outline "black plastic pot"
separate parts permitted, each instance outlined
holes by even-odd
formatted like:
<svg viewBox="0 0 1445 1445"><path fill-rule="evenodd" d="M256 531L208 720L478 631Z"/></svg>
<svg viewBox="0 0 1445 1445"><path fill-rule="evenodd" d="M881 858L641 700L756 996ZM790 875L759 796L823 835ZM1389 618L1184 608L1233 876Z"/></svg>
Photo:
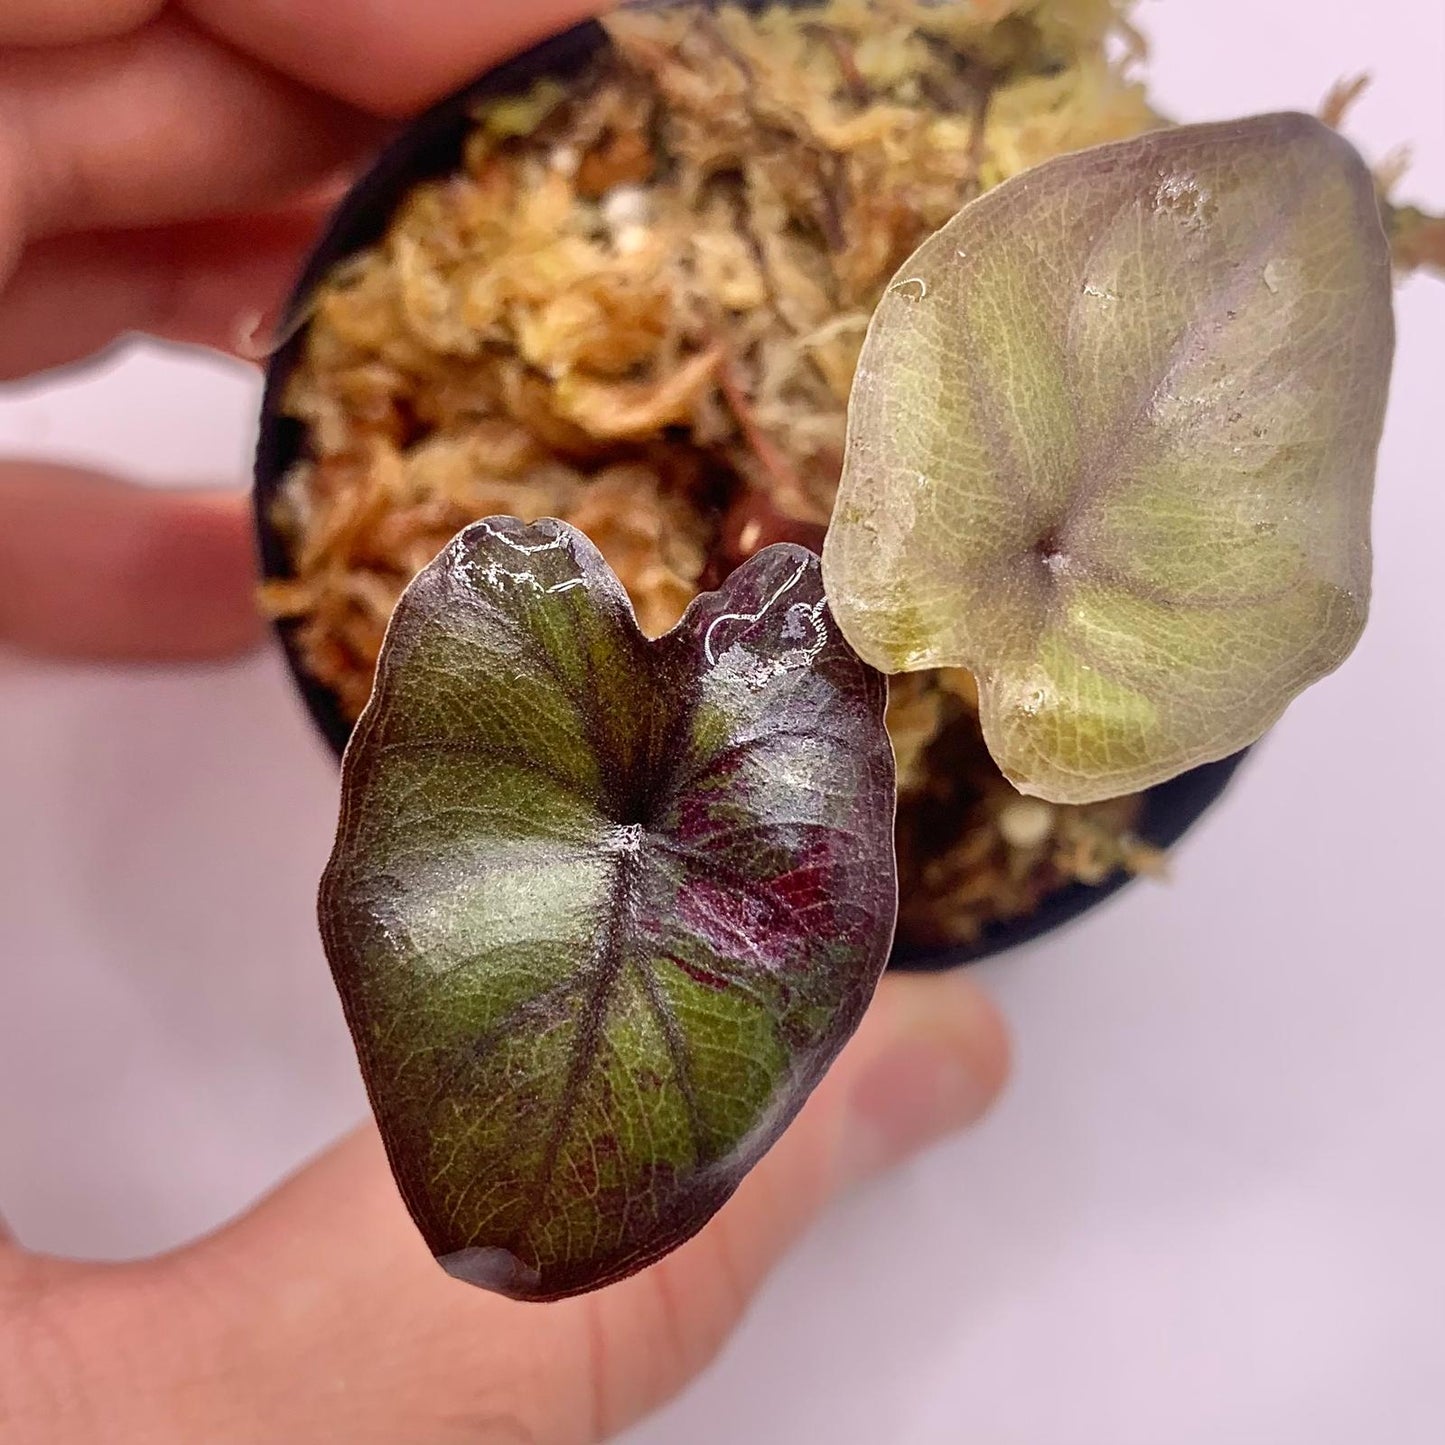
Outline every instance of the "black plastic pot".
<svg viewBox="0 0 1445 1445"><path fill-rule="evenodd" d="M420 182L457 170L477 103L524 91L543 76L574 79L609 41L601 25L588 21L504 64L426 112L397 136L345 198L303 271L290 300L280 332L288 340L272 357L268 370L255 468L255 511L263 573L268 580L293 576L286 545L268 518L280 482L305 453L305 427L280 411L282 393L303 352L305 327L297 325L309 296L338 262L379 240L407 193ZM976 946L926 950L897 949L890 966L913 970L933 970L976 961L1050 933L1111 897L1131 880L1121 873L1097 887L1074 883L1051 895L1031 916L991 927ZM1138 833L1160 849L1173 846L1220 797L1246 754L1242 753L1198 769L1149 791ZM284 622L277 626L295 681L318 728L340 757L352 729L333 694L306 672L294 642L293 628ZM771 0L731 0L753 9L765 8Z"/></svg>

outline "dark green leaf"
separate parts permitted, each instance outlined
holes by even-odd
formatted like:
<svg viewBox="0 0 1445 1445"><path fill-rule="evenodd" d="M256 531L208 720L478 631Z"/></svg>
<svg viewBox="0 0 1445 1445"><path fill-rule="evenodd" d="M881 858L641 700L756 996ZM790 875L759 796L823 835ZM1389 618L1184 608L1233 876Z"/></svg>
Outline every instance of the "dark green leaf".
<svg viewBox="0 0 1445 1445"><path fill-rule="evenodd" d="M1345 659L1364 627L1370 587L1369 510L1393 348L1389 255L1370 173L1348 143L1308 116L1278 115L1216 125L1176 128L1065 157L1008 182L973 203L907 262L873 320L854 390L847 467L823 563L838 622L863 656L889 672L961 664L978 675L984 732L997 762L1022 791L1075 803L1137 790L1254 742L1299 691Z"/></svg>
<svg viewBox="0 0 1445 1445"><path fill-rule="evenodd" d="M624 592L592 543L565 523L495 518L467 529L409 587L392 620L373 696L345 758L340 833L320 894L323 934L394 1170L414 1218L451 1273L520 1298L548 1299L596 1287L641 1268L698 1231L781 1133L859 1022L888 954L896 911L893 762L883 723L887 684L841 638L823 599L817 559L800 547L771 547L732 575L723 591L698 598L676 631L652 643L642 636Z"/></svg>

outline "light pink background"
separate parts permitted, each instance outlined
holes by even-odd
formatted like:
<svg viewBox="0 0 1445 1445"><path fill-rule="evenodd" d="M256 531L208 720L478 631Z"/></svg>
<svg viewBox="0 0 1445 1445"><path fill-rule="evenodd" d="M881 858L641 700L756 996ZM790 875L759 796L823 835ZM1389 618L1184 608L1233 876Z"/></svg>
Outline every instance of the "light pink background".
<svg viewBox="0 0 1445 1445"><path fill-rule="evenodd" d="M1434 1445L1445 1437L1445 736L1445 286L1418 280L1401 291L1398 375L1380 472L1377 609L1365 644L1347 668L1296 705L1220 811L1181 852L1173 887L1142 887L1071 933L985 969L1017 1032L1018 1077L989 1124L836 1210L780 1273L715 1371L630 1445L829 1441L844 1445ZM173 1244L224 1219L363 1115L363 1097L312 924L312 894L333 826L335 768L308 728L275 655L225 670L88 672L0 661L0 1206L29 1244L97 1256L124 1256ZM1217 0L1142 6L1160 100L1185 119L1314 104L1337 74L1368 68L1377 77L1350 130L1372 158L1411 138L1417 154L1408 189L1445 205L1445 11L1438 0ZM107 463L160 482L242 479L258 392L253 376L212 359L139 348L82 379L0 392L0 449Z"/></svg>

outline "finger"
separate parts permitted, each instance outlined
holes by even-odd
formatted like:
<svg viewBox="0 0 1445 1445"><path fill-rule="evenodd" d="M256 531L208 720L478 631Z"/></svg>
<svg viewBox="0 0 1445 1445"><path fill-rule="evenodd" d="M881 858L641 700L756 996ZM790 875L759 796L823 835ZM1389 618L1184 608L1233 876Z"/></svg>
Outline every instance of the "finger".
<svg viewBox="0 0 1445 1445"><path fill-rule="evenodd" d="M0 13L0 46L10 45L19 46L70 44L122 34L137 27L160 11L167 0L5 0L5 7Z"/></svg>
<svg viewBox="0 0 1445 1445"><path fill-rule="evenodd" d="M243 58L181 18L171 17L117 39L74 48L0 51L0 200L10 193L19 209L19 230L28 240L91 229L156 225L279 204L375 144L378 123Z"/></svg>
<svg viewBox="0 0 1445 1445"><path fill-rule="evenodd" d="M127 484L79 469L27 462L0 464L0 641L30 652L71 658L150 661L207 659L232 655L258 642L264 629L254 603L256 566L247 504L237 495L156 490Z"/></svg>
<svg viewBox="0 0 1445 1445"><path fill-rule="evenodd" d="M360 1445L502 1439L564 1445L606 1437L669 1396L709 1360L780 1253L836 1192L980 1115L999 1090L1007 1067L1007 1044L996 1013L969 979L958 977L888 979L864 1026L786 1136L703 1233L657 1267L594 1295L544 1307L518 1304L453 1282L434 1264L403 1210L374 1130L354 1136L278 1192L247 1219L167 1264L171 1311L188 1321L189 1347L162 1366L175 1372L163 1389L208 1402L193 1426L204 1438L333 1439Z"/></svg>
<svg viewBox="0 0 1445 1445"><path fill-rule="evenodd" d="M13 379L90 356L124 333L141 331L171 339L234 351L265 321L276 322L300 262L323 224L325 208L310 205L257 216L142 230L105 232L56 238L29 248L4 291L0 312L0 380Z"/></svg>
<svg viewBox="0 0 1445 1445"><path fill-rule="evenodd" d="M377 114L400 116L412 113L498 61L609 6L609 0L533 0L525 5L512 0L364 0L339 6L334 0L182 0L183 8L214 33L287 74Z"/></svg>

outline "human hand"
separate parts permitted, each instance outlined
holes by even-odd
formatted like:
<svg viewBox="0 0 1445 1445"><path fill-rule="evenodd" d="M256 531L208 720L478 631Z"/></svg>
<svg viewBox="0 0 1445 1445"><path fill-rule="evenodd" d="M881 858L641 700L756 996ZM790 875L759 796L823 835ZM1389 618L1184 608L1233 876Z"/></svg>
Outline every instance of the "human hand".
<svg viewBox="0 0 1445 1445"><path fill-rule="evenodd" d="M675 1392L709 1360L782 1250L833 1195L982 1114L1002 1084L1008 1054L999 1018L968 977L887 978L864 1025L790 1131L703 1234L662 1263L606 1291L551 1306L523 1306L451 1281L432 1261L401 1205L373 1129L362 1129L215 1237L157 1260L118 1266L84 1265L29 1255L0 1234L0 1441L39 1445L220 1445L344 1441L348 1445L439 1445L467 1441L577 1442L607 1437ZM317 222L317 192L374 146L389 117L404 116L495 60L589 9L579 0L185 0L162 8L160 0L6 0L0 19L0 378L86 358L129 330L227 348L246 313L272 313ZM248 515L242 496L151 491L64 468L0 463L0 642L71 656L173 659L224 656L259 639Z"/></svg>
<svg viewBox="0 0 1445 1445"><path fill-rule="evenodd" d="M273 316L325 211L337 178L375 147L391 120L414 112L489 64L598 7L598 0L415 0L5 0L0 7L0 382L89 358L129 331L231 350L243 340L247 318ZM72 469L0 464L0 635L15 645L75 656L195 656L242 649L262 635L247 584L255 565L243 498L139 491ZM104 595L107 607L83 605Z"/></svg>

